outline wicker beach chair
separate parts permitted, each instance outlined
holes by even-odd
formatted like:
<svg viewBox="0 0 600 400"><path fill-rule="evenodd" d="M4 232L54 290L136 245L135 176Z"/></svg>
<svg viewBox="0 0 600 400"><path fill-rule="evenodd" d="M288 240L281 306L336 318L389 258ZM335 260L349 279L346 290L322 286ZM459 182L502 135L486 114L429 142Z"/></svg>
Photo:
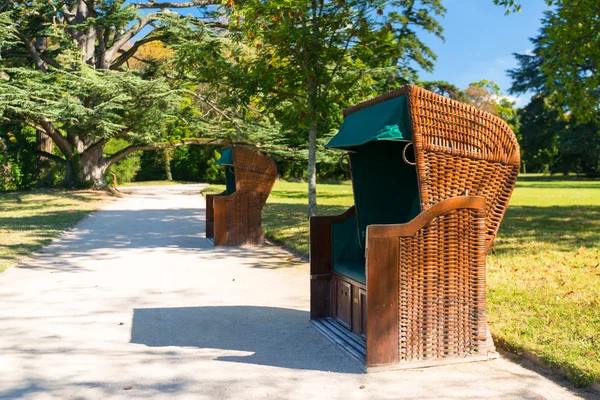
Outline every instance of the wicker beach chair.
<svg viewBox="0 0 600 400"><path fill-rule="evenodd" d="M486 314L486 254L496 235L515 184L519 168L519 148L514 134L501 119L478 109L410 85L346 110L344 124L327 146L349 152L355 205L342 215L330 217L313 217L310 222L311 319L319 329L364 363L368 371L380 367L406 368L487 359L496 355L487 327Z"/></svg>
<svg viewBox="0 0 600 400"><path fill-rule="evenodd" d="M226 179L226 190L218 195L206 195L206 237L213 240L215 245L226 245L230 246L245 245L260 245L264 243L264 237L262 229L262 209L271 191L277 176L277 170L274 162L269 158L255 151L245 147L236 146L224 150L220 158L216 163L225 167Z"/></svg>

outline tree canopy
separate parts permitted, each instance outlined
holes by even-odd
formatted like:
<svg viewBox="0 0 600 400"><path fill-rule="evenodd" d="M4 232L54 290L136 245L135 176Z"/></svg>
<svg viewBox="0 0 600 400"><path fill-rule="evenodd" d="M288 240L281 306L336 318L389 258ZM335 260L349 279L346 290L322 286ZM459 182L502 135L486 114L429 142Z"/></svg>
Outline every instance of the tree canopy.
<svg viewBox="0 0 600 400"><path fill-rule="evenodd" d="M535 48L528 54L516 54L518 67L508 71L512 81L511 92L515 94L535 93L531 103L520 112L521 125L523 159L536 170L565 173L571 171L595 175L600 171L600 82L598 67L600 63L600 14L595 1L578 2L576 8L571 0L547 1L556 7L546 13L538 36L530 40Z"/></svg>
<svg viewBox="0 0 600 400"><path fill-rule="evenodd" d="M104 172L108 167L134 151L143 149L197 143L197 140L169 137L167 125L191 115L198 116L198 112L183 100L185 92L193 92L194 87L184 87L182 82L159 73L150 74L128 69L127 63L132 59L143 62L137 55L143 45L155 42L175 43L182 39L192 39L207 47L220 40L213 31L217 25L168 11L172 7L178 8L197 4L147 2L126 4L122 1L101 0L95 1L63 1L56 3L35 0L27 3L12 1L5 3L0 25L2 42L0 72L4 78L0 82L0 115L4 123L20 123L34 128L52 139L61 154L42 153L45 157L68 166L66 180L71 185L104 185ZM210 134L221 131L211 118L193 118L194 125L190 131L194 136ZM102 152L107 142L114 138L126 140L130 145L115 154L106 155ZM158 10L143 13L145 9ZM143 35L144 28L150 32Z"/></svg>

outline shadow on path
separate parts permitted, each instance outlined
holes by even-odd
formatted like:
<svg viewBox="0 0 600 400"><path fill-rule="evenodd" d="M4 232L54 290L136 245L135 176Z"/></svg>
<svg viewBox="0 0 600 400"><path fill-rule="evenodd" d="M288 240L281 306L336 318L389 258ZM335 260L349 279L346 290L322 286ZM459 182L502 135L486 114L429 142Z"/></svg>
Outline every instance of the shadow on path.
<svg viewBox="0 0 600 400"><path fill-rule="evenodd" d="M210 306L202 307L134 309L131 336L131 343L143 344L152 347L177 346L241 351L251 353L247 355L217 357L217 360L298 369L352 373L363 373L360 365L355 361L340 354L345 359L342 363L338 358L329 357L331 349L323 356L323 347L329 343L309 324L309 312L275 307L243 306Z"/></svg>

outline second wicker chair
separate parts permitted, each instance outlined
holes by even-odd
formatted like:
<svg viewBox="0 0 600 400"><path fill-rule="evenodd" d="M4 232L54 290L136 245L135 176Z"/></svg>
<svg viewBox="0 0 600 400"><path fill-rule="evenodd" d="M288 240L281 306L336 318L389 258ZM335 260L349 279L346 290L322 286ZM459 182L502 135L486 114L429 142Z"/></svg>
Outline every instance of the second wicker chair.
<svg viewBox="0 0 600 400"><path fill-rule="evenodd" d="M206 237L213 240L215 245L226 245L230 246L245 245L260 245L264 243L264 237L262 229L262 209L271 191L277 176L277 170L274 162L270 158L246 147L234 146L223 151L220 159L215 163L222 165L226 168L226 190L219 195L206 195Z"/></svg>

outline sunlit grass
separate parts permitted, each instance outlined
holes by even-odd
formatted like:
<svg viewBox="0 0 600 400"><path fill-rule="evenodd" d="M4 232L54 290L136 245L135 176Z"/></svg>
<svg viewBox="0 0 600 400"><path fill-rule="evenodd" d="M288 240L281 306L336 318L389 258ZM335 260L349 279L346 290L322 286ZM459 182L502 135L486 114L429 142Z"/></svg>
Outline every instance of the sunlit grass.
<svg viewBox="0 0 600 400"><path fill-rule="evenodd" d="M520 177L492 252L488 257L488 318L492 332L496 339L511 348L531 352L552 365L561 367L575 384L584 385L600 380L600 181L565 179L529 175ZM263 225L266 237L308 257L307 184L278 181L263 211ZM345 183L338 185L322 184L318 186L319 215L338 215L353 204L351 184ZM223 187L210 186L209 191L213 193L222 191Z"/></svg>
<svg viewBox="0 0 600 400"><path fill-rule="evenodd" d="M13 264L19 259L28 255L44 246L60 233L94 211L106 200L110 198L106 192L92 191L73 191L51 190L47 189L22 192L16 192L0 193L0 273Z"/></svg>

